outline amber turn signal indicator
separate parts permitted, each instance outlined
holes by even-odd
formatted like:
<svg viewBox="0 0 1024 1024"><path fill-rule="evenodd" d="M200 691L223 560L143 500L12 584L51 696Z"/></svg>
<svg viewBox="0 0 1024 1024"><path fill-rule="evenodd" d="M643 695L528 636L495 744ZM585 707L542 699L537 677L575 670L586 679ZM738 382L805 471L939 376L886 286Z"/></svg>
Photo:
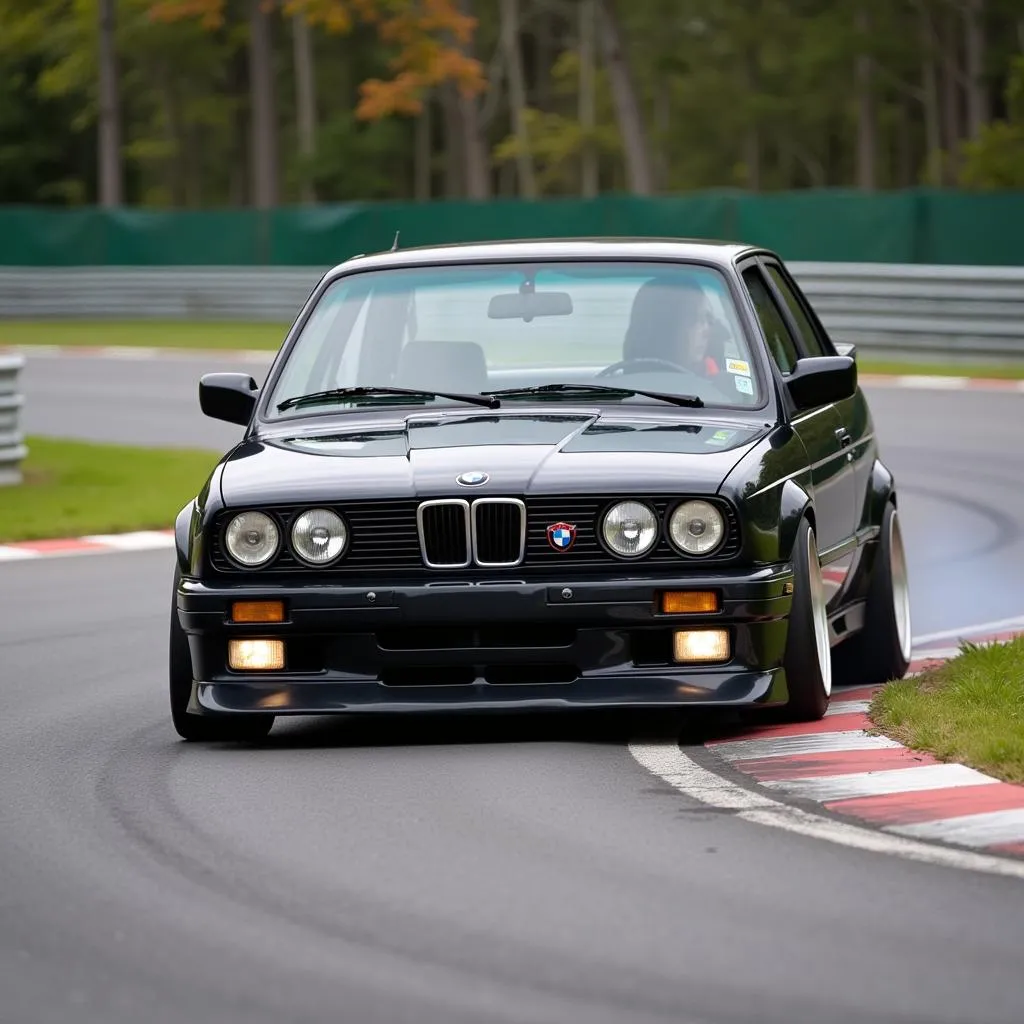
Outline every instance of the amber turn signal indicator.
<svg viewBox="0 0 1024 1024"><path fill-rule="evenodd" d="M244 623L274 623L284 621L284 602L279 600L271 601L239 601L233 602L231 616L233 622Z"/></svg>
<svg viewBox="0 0 1024 1024"><path fill-rule="evenodd" d="M661 612L668 614L691 613L711 613L719 611L719 599L717 591L672 591L664 592L661 596Z"/></svg>

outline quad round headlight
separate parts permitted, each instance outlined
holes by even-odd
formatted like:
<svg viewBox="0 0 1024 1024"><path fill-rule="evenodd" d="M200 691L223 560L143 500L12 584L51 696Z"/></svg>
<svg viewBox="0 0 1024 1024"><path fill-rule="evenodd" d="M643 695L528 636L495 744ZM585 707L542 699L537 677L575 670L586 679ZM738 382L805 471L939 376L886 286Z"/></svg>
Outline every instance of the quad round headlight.
<svg viewBox="0 0 1024 1024"><path fill-rule="evenodd" d="M234 516L228 524L225 534L225 546L230 557L241 566L248 568L256 568L269 562L277 552L280 540L279 531L273 519L264 513L256 511L247 511Z"/></svg>
<svg viewBox="0 0 1024 1024"><path fill-rule="evenodd" d="M604 541L613 552L624 557L638 557L649 551L657 541L658 533L658 520L654 513L647 505L634 501L624 501L615 505L606 513L602 525L602 533Z"/></svg>
<svg viewBox="0 0 1024 1024"><path fill-rule="evenodd" d="M342 554L348 542L348 532L345 522L339 515L327 509L310 509L299 515L292 526L291 535L292 548L297 556L309 565L322 566L331 563Z"/></svg>
<svg viewBox="0 0 1024 1024"><path fill-rule="evenodd" d="M684 502L672 514L669 521L669 536L673 544L680 550L689 555L706 555L712 552L722 543L725 533L725 522L721 513L709 502L698 500Z"/></svg>

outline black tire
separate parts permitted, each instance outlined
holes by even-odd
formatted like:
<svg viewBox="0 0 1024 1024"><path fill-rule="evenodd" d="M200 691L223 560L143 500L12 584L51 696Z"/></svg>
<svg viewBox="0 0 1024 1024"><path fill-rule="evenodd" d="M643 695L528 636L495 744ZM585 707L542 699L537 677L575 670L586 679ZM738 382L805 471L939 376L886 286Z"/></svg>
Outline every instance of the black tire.
<svg viewBox="0 0 1024 1024"><path fill-rule="evenodd" d="M177 613L175 595L181 573L176 566L172 594L169 639L169 697L172 720L175 730L182 739L191 742L256 742L265 738L273 726L274 716L269 714L208 716L191 714L187 710L193 683L193 674L187 636L180 624Z"/></svg>
<svg viewBox="0 0 1024 1024"><path fill-rule="evenodd" d="M789 721L814 721L823 718L829 705L831 690L831 656L827 618L825 614L826 598L823 585L814 532L806 518L801 520L794 547L794 592L789 621L784 663L789 699L782 716Z"/></svg>
<svg viewBox="0 0 1024 1024"><path fill-rule="evenodd" d="M912 636L907 568L898 513L893 502L887 502L883 515L866 603L863 630L838 647L836 653L841 662L842 681L856 685L876 685L903 678L910 664L912 647Z"/></svg>

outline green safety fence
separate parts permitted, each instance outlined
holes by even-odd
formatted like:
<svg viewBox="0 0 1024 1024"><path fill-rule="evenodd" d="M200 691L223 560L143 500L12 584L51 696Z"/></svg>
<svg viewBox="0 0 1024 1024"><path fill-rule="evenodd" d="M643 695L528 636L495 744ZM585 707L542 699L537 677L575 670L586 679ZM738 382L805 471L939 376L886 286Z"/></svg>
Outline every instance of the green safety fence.
<svg viewBox="0 0 1024 1024"><path fill-rule="evenodd" d="M653 198L614 195L590 200L564 199L332 204L261 211L249 209L190 210L0 207L0 266L43 267L74 266L303 266L336 264L352 255L389 249L397 230L404 246L499 239L615 236L718 238L768 246L788 260L941 264L1020 265L1024 220L1024 192L978 193L932 190L875 193L841 190L810 190L775 194L712 192Z"/></svg>

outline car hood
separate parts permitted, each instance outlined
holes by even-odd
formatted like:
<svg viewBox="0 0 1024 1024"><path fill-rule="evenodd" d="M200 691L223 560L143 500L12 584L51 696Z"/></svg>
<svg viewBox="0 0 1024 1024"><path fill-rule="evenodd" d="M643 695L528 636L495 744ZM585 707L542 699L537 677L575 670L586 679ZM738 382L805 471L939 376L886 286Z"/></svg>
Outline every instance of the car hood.
<svg viewBox="0 0 1024 1024"><path fill-rule="evenodd" d="M223 502L229 506L274 502L338 501L358 499L411 498L444 495L673 492L714 493L742 456L768 429L764 423L674 415L656 418L604 413L419 413L355 423L350 416L329 425L278 427L273 435L245 440L224 458L220 483ZM488 474L485 483L464 487L455 479L467 471Z"/></svg>

